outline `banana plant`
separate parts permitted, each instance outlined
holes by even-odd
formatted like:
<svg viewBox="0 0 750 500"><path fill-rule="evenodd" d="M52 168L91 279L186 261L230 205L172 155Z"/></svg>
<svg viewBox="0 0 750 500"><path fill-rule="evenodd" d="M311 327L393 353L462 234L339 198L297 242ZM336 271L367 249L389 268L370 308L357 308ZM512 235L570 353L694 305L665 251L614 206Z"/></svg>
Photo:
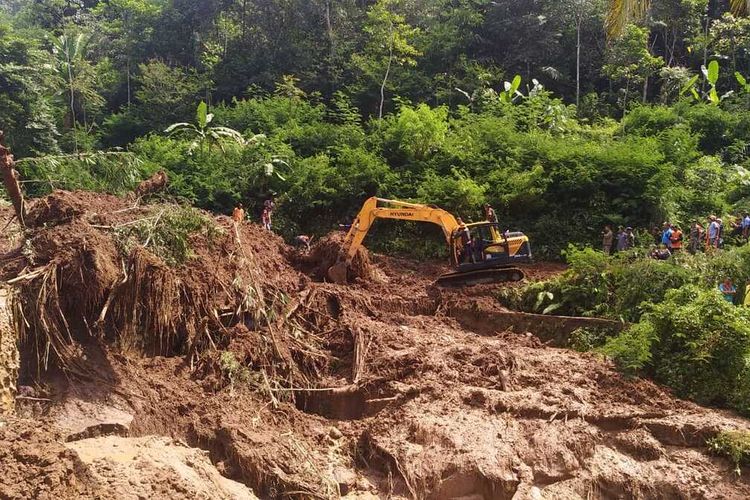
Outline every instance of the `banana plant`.
<svg viewBox="0 0 750 500"><path fill-rule="evenodd" d="M207 112L207 107L206 103L202 101L198 106L196 113L196 124L183 122L170 125L164 132L172 136L184 136L192 138L188 151L191 155L197 147L203 152L205 144L214 145L218 145L220 149L224 152L224 142L229 141L234 142L242 146L249 144L240 132L228 127L216 126L211 126L214 115ZM252 143L260 140L265 137L261 135L256 135L248 142Z"/></svg>
<svg viewBox="0 0 750 500"><path fill-rule="evenodd" d="M516 98L519 97L523 98L524 97L519 90L522 80L521 75L516 75L511 82L504 82L504 91L500 92L499 96L501 101L509 104L513 103Z"/></svg>
<svg viewBox="0 0 750 500"><path fill-rule="evenodd" d="M705 64L701 66L701 71L704 77L710 86L710 88L707 94L707 98L711 104L716 105L720 103L721 99L717 93L716 86L719 76L719 65L716 60L712 60L706 68Z"/></svg>
<svg viewBox="0 0 750 500"><path fill-rule="evenodd" d="M717 84L719 79L720 69L719 63L714 59L706 66L701 66L701 73L709 87L708 91L703 94L703 98L710 103L717 106L726 98L733 94L733 90L719 96L717 89ZM696 85L701 75L695 75L684 85L680 93L681 97L690 93L695 100L700 101L702 97L696 88Z"/></svg>
<svg viewBox="0 0 750 500"><path fill-rule="evenodd" d="M737 81L742 91L747 92L745 93L750 93L750 83L748 83L746 78L740 73L739 72L735 72L735 78Z"/></svg>

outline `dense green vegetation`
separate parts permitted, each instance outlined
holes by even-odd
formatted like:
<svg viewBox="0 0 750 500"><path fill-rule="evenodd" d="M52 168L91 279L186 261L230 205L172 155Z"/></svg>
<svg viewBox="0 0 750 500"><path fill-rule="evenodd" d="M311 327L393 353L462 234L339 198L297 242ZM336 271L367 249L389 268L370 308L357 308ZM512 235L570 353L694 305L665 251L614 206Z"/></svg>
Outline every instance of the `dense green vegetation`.
<svg viewBox="0 0 750 500"><path fill-rule="evenodd" d="M665 262L643 257L641 250L627 251L609 258L596 250L570 248L566 254L571 266L565 273L549 281L532 284L519 291L504 290L502 299L510 305L532 312L608 317L627 322L631 325L618 335L594 331L578 331L571 339L571 347L581 350L596 350L611 358L627 373L649 376L675 389L678 395L706 404L731 407L750 415L750 313L750 309L727 302L718 291L718 284L727 276L738 288L737 304L744 301L744 285L750 282L750 246L746 245L723 250L716 254L679 255Z"/></svg>
<svg viewBox="0 0 750 500"><path fill-rule="evenodd" d="M0 123L17 158L30 196L58 187L123 191L162 167L172 176L171 193L204 208L225 212L240 199L256 217L263 198L278 192L277 230L288 236L299 231L323 233L354 214L364 197L375 195L436 203L469 219L479 217L482 202L492 203L508 225L529 232L537 255L555 256L571 242L594 242L604 223L644 226L665 219L678 221L744 206L748 194L749 86L743 75L750 75L750 20L732 15L726 5L705 0L656 0L644 16L628 2L589 0L518 2L507 0L246 1L116 0L11 0L0 5ZM389 249L434 255L441 247L428 228L384 224Z"/></svg>

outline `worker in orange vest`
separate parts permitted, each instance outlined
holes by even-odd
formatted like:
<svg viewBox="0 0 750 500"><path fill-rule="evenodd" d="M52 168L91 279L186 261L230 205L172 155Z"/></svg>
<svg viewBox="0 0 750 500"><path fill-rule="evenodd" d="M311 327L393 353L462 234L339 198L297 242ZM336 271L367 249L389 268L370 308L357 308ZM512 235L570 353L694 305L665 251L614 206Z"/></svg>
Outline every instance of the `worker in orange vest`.
<svg viewBox="0 0 750 500"><path fill-rule="evenodd" d="M671 250L673 254L681 252L683 244L683 233L678 226L672 225L672 232L670 237L671 245Z"/></svg>
<svg viewBox="0 0 750 500"><path fill-rule="evenodd" d="M235 223L239 223L243 221L245 217L245 212L242 203L238 203L235 207L232 214L232 218Z"/></svg>

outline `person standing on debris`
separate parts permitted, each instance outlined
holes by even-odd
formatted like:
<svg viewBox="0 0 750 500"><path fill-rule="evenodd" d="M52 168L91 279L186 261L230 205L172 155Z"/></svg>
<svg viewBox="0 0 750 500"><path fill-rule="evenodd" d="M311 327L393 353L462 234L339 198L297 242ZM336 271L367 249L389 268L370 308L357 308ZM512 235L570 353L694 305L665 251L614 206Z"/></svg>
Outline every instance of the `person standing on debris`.
<svg viewBox="0 0 750 500"><path fill-rule="evenodd" d="M271 229L271 212L267 209L269 208L264 208L261 215L261 222L264 228L265 229L270 231Z"/></svg>
<svg viewBox="0 0 750 500"><path fill-rule="evenodd" d="M683 233L679 227L675 225L676 226L672 226L672 232L670 236L671 250L673 254L681 252L683 244Z"/></svg>
<svg viewBox="0 0 750 500"><path fill-rule="evenodd" d="M614 240L614 233L609 225L605 225L604 230L602 233L603 241L603 250L606 255L610 255L611 253Z"/></svg>
<svg viewBox="0 0 750 500"><path fill-rule="evenodd" d="M493 223L498 223L498 219L495 210L488 204L484 204L484 208L485 216L486 221Z"/></svg>
<svg viewBox="0 0 750 500"><path fill-rule="evenodd" d="M272 196L264 201L264 210L267 214L267 229L269 230L271 229L272 217L273 212L275 209L275 204L273 196Z"/></svg>
<svg viewBox="0 0 750 500"><path fill-rule="evenodd" d="M735 296L737 292L736 288L729 277L728 277L719 285L719 289L723 296L728 302L733 303Z"/></svg>
<svg viewBox="0 0 750 500"><path fill-rule="evenodd" d="M245 218L245 213L244 208L242 203L238 203L233 210L232 217L233 221L236 223L241 223Z"/></svg>
<svg viewBox="0 0 750 500"><path fill-rule="evenodd" d="M312 239L312 237L305 235L297 235L294 240L295 246L300 247L305 247L306 251L309 252L310 250L310 243Z"/></svg>

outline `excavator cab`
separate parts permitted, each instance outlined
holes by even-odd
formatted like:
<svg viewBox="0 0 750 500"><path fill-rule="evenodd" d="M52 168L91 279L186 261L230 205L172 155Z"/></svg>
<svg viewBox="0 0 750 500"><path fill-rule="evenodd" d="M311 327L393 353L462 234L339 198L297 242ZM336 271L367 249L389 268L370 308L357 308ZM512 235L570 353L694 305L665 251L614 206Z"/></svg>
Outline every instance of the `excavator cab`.
<svg viewBox="0 0 750 500"><path fill-rule="evenodd" d="M511 281L521 281L524 277L523 271L513 266L520 264L529 263L533 260L528 237L520 232L513 232L503 231L498 223L486 222L467 224L468 236L458 231L452 236L450 248L451 261L457 271L441 276L438 280L438 284L445 286L454 286Z"/></svg>

